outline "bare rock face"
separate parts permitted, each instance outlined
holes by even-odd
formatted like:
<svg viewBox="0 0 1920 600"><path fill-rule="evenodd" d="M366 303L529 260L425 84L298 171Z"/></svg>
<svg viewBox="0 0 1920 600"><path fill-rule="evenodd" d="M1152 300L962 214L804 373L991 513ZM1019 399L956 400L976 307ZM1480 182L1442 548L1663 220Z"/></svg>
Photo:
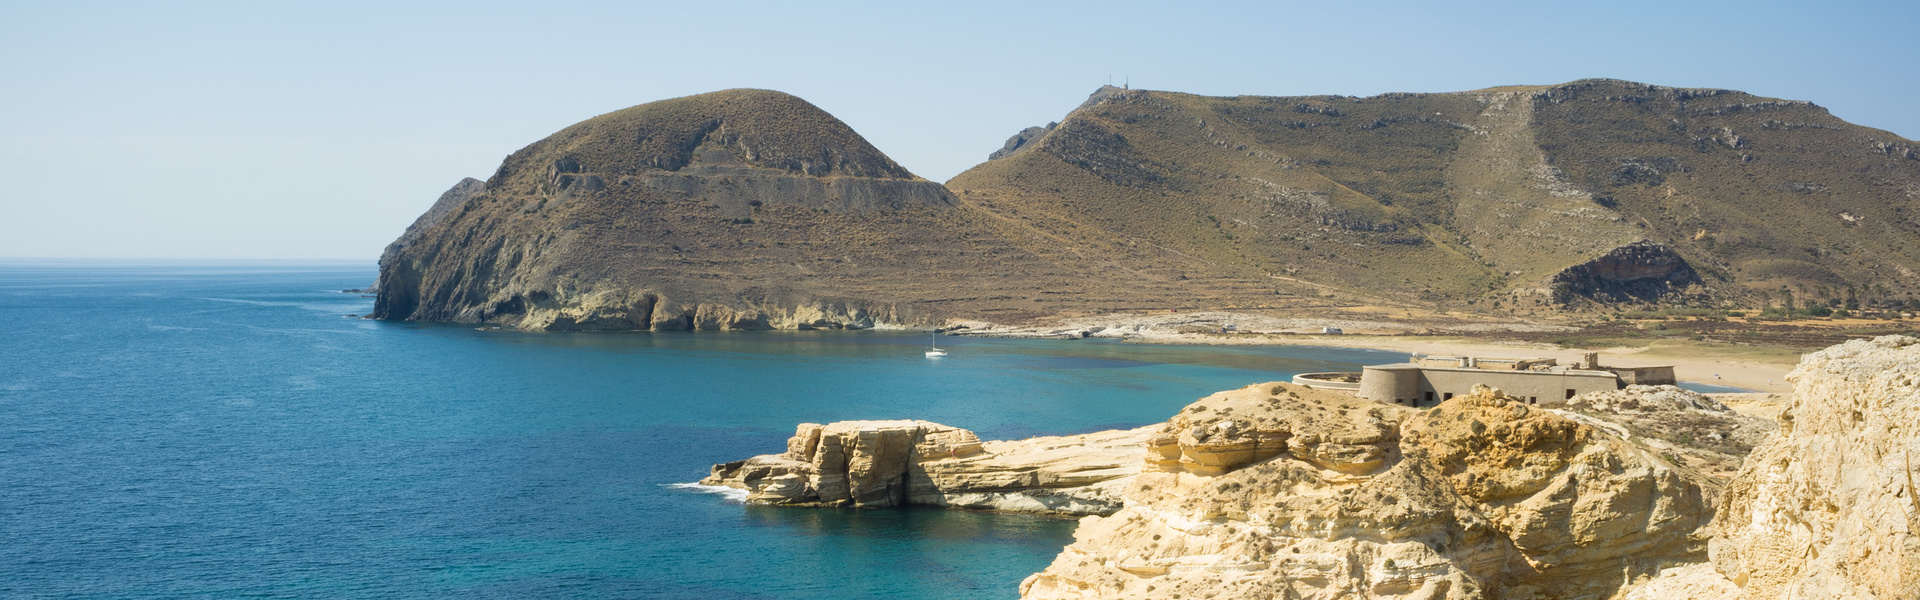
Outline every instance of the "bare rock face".
<svg viewBox="0 0 1920 600"><path fill-rule="evenodd" d="M995 160L1009 156L1031 147L1032 143L1036 141L1057 126L1057 121L1044 127L1035 126L1026 128L1008 139L1001 149L997 150L990 154L988 160Z"/></svg>
<svg viewBox="0 0 1920 600"><path fill-rule="evenodd" d="M1139 471L1148 429L1106 431L1083 435L983 442L971 431L924 421L900 420L892 421L854 421L799 425L785 452L717 465L702 483L750 490L749 503L804 506L891 507L910 504L1064 515L1109 514L1120 507L1122 487Z"/></svg>
<svg viewBox="0 0 1920 600"><path fill-rule="evenodd" d="M1565 303L1575 295L1604 302L1652 302L1681 289L1701 282L1699 276L1687 261L1665 245L1644 240L1615 248L1594 259L1568 267L1554 276L1550 283L1558 302Z"/></svg>
<svg viewBox="0 0 1920 600"><path fill-rule="evenodd" d="M389 268L398 268L402 266L400 255L411 246L420 243L428 231L440 223L474 196L484 191L485 183L470 177L463 179L441 195L432 206L404 231L401 236L385 248L379 261L383 271ZM378 279L372 290L377 292L381 286Z"/></svg>
<svg viewBox="0 0 1920 600"><path fill-rule="evenodd" d="M1190 406L1151 434L1145 468L1128 489L1124 508L1109 516L1084 518L1075 540L1048 569L1022 582L1023 598L1447 598L1610 598L1626 581L1651 576L1662 568L1698 560L1705 550L1692 533L1710 517L1698 485L1657 455L1609 433L1483 388L1424 412L1281 383L1271 383L1215 394Z"/></svg>
<svg viewBox="0 0 1920 600"><path fill-rule="evenodd" d="M1728 487L1713 530L1711 557L1716 570L1754 599L1920 598L1920 538L1915 535L1920 502L1915 495L1912 455L1920 453L1920 338L1888 335L1871 341L1851 341L1808 355L1787 378L1797 385L1793 402L1780 417L1780 431L1754 452Z"/></svg>
<svg viewBox="0 0 1920 600"><path fill-rule="evenodd" d="M1565 401L1542 402L1541 407L1608 430L1620 437L1645 446L1674 464L1695 473L1710 499L1716 498L1728 479L1737 472L1746 456L1776 428L1771 420L1740 414L1719 401L1672 385L1649 386L1635 385L1624 389L1590 393Z"/></svg>

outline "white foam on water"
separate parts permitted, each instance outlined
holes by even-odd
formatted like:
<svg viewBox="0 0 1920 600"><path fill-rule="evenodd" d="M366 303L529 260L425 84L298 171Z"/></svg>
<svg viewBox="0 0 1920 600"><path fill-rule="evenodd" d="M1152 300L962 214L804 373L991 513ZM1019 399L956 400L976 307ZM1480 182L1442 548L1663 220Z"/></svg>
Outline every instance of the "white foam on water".
<svg viewBox="0 0 1920 600"><path fill-rule="evenodd" d="M715 486L696 483L674 483L663 485L668 488L694 491L692 492L720 495L727 501L739 503L744 503L750 493L746 490L724 486Z"/></svg>

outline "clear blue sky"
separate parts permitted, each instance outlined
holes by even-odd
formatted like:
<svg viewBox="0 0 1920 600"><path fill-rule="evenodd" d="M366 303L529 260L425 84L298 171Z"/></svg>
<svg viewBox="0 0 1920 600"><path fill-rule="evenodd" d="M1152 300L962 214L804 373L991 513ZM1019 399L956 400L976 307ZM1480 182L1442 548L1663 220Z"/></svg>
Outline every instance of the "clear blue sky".
<svg viewBox="0 0 1920 600"><path fill-rule="evenodd" d="M1852 122L1920 138L1919 2L1398 2L1314 2L883 3L516 3L510 4L5 2L0 38L0 257L313 258L370 260L445 189L463 177L486 178L505 155L573 122L638 103L731 87L772 88L800 95L841 118L907 168L942 182L983 159L1019 128L1058 119L1111 76L1144 88L1222 95L1374 94L1393 91L1434 92L1609 77L1673 86L1734 88L1766 96L1813 101Z"/></svg>

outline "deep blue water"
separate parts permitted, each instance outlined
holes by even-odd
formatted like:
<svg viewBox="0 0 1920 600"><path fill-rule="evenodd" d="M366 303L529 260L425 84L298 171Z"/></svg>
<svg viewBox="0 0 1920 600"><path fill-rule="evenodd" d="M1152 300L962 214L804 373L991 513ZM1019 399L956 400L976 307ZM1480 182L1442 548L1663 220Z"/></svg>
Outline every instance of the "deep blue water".
<svg viewBox="0 0 1920 600"><path fill-rule="evenodd" d="M375 273L363 265L26 263L0 262L0 596L39 598L1014 598L1018 581L1045 566L1071 537L1072 520L933 510L752 509L716 496L667 486L704 477L710 464L781 450L795 423L864 418L921 418L974 429L988 439L1071 433L1157 422L1204 394L1301 373L1404 360L1400 354L1337 349L1160 347L1112 343L941 338L954 356L933 362L921 356L925 334L862 332L535 334L342 318L369 310L372 300L337 291L367 285Z"/></svg>

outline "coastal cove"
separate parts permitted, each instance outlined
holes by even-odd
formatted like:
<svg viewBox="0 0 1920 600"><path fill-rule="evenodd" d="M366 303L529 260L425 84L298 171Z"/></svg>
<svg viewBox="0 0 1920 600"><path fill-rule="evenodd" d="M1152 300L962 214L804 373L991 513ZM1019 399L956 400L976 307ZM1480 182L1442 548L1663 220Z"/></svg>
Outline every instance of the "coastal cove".
<svg viewBox="0 0 1920 600"><path fill-rule="evenodd" d="M928 361L923 332L530 333L342 318L367 311L373 300L337 290L363 287L374 275L366 264L0 263L0 338L9 341L0 352L0 467L13 483L1 490L0 565L14 573L0 593L58 597L348 597L937 598L1014 597L1018 581L1044 567L1071 538L1073 520L942 510L828 510L749 507L675 486L700 479L714 463L778 449L797 423L874 418L921 418L967 428L996 440L1154 424L1200 396L1257 382L1406 358L1397 352L1303 347L1222 347L942 337L953 356Z"/></svg>

